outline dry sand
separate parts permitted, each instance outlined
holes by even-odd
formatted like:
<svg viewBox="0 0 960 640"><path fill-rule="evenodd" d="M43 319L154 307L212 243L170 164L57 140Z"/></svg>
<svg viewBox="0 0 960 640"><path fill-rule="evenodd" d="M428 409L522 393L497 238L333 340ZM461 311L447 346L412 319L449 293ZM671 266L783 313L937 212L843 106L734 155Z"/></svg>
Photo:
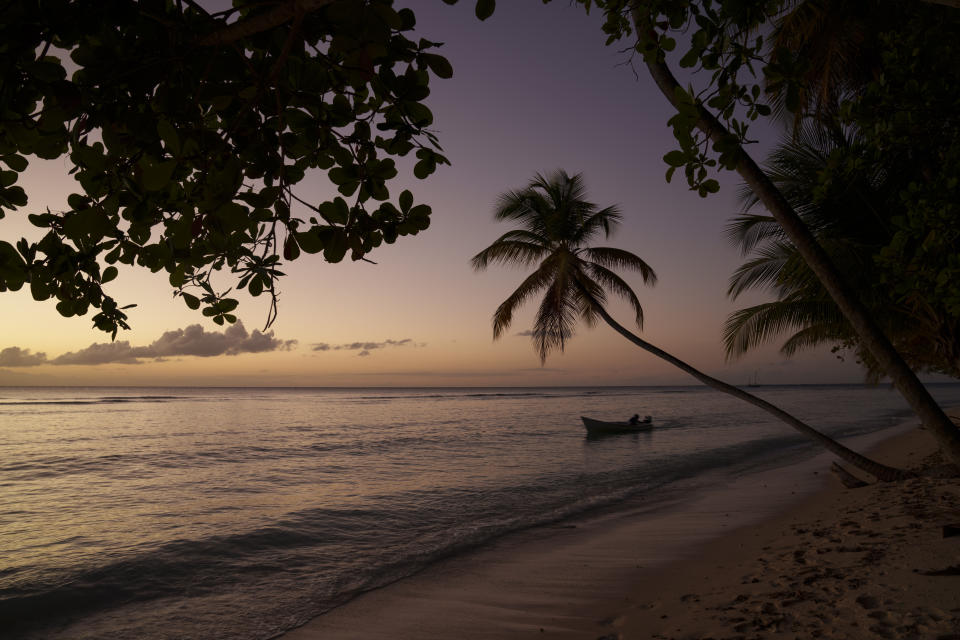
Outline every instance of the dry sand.
<svg viewBox="0 0 960 640"><path fill-rule="evenodd" d="M751 638L912 639L960 640L960 535L946 537L945 526L956 525L960 534L960 484L955 480L923 478L895 484L877 484L849 490L832 478L829 487L778 517L708 543L695 556L657 573L650 585L637 587L631 594L632 602L608 634L614 638ZM871 453L877 458L902 467L917 468L941 463L930 436L918 430L885 441Z"/></svg>
<svg viewBox="0 0 960 640"><path fill-rule="evenodd" d="M822 456L795 466L749 475L674 509L638 500L619 510L560 526L536 529L508 536L481 550L436 565L419 574L365 594L285 635L284 640L483 638L677 639L828 638L859 640L875 638L960 640L960 535L944 537L944 525L960 525L960 482L927 478L849 490L824 472L831 458ZM915 468L936 463L932 438L916 429L884 441L871 455L890 464Z"/></svg>

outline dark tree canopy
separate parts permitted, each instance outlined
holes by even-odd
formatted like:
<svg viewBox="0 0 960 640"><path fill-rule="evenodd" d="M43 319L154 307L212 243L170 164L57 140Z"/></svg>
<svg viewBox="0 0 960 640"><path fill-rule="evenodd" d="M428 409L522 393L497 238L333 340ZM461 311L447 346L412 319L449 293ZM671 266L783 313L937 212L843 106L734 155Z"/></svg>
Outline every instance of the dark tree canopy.
<svg viewBox="0 0 960 640"><path fill-rule="evenodd" d="M434 118L423 101L429 95L430 77L451 78L451 65L435 52L438 43L406 37L416 22L411 9L394 9L392 0L328 0L265 2L238 0L231 10L210 14L193 0L30 0L4 4L0 44L0 213L28 209L28 195L17 183L32 158L69 158L77 189L59 211L31 212L30 221L45 232L40 241L0 241L0 291L28 287L36 300L56 299L61 315L84 315L93 306L95 326L114 335L126 326L124 310L102 287L118 275L117 262L166 272L177 295L219 324L235 321L236 300L215 289L210 274L223 268L233 273L236 288L272 295L281 262L320 252L328 262L363 258L380 244L427 229L432 211L405 190L392 200L388 182L398 174L394 159L414 153L414 175L423 179L447 161L429 128ZM302 200L297 191L320 170L342 195L324 203Z"/></svg>
<svg viewBox="0 0 960 640"><path fill-rule="evenodd" d="M960 206L957 196L960 185L960 34L960 11L926 11L911 12L880 34L878 72L857 97L844 104L843 121L864 136L864 162L881 168L894 187L894 195L887 204L892 239L876 257L884 283L900 301L918 309L943 308L954 322L960 321ZM824 177L825 185L851 168L838 164Z"/></svg>
<svg viewBox="0 0 960 640"><path fill-rule="evenodd" d="M922 3L874 2L866 12L859 2L800 2L778 24L779 60L792 60L802 74L772 92L778 99L791 92L798 97L784 133L785 141L772 156L767 172L853 286L870 312L913 369L960 375L960 212L955 199L960 177L960 68L957 64L960 12ZM741 310L727 321L727 353L739 354L775 333L800 329L784 346L787 351L828 342L853 351L875 381L884 373L781 231L770 217L749 215L737 219L737 240L752 259L736 273L731 293L759 285L775 292L779 301ZM756 193L750 193L750 205L757 203Z"/></svg>
<svg viewBox="0 0 960 640"><path fill-rule="evenodd" d="M861 299L914 371L943 373L960 379L960 317L951 311L948 299L937 297L935 288L915 287L913 295L903 296L899 290L918 277L901 263L893 265L878 257L890 246L897 231L896 218L907 218L901 199L903 177L910 171L898 173L875 161L872 146L849 129L835 131L833 135L808 125L779 145L766 163L767 173L848 278ZM826 346L852 353L865 368L869 382L877 383L885 374L870 353L862 348L854 331L771 215L748 211L759 202L752 190L744 189L745 212L728 224L729 236L748 259L732 276L728 293L734 298L753 288L770 293L775 300L746 307L728 317L723 335L728 358L739 356L778 336L787 336L781 351L789 356L802 349Z"/></svg>

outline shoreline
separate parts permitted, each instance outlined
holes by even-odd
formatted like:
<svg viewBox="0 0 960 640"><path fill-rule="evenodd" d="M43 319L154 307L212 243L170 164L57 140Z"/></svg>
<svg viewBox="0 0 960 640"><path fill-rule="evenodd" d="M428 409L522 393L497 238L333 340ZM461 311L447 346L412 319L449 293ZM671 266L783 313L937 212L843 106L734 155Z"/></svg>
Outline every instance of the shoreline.
<svg viewBox="0 0 960 640"><path fill-rule="evenodd" d="M747 529L708 542L688 558L652 576L657 588L639 584L630 591L631 602L608 632L610 638L668 638L672 640L713 637L754 639L805 638L858 639L869 638L957 640L960 636L960 570L960 537L943 537L943 526L960 523L960 485L954 480L920 478L900 483L878 483L856 489L845 488L833 477L824 488L784 512ZM916 469L939 459L933 438L916 426L910 431L894 435L867 450L868 455L898 466Z"/></svg>
<svg viewBox="0 0 960 640"><path fill-rule="evenodd" d="M857 503L864 497L875 507L877 487L847 491L826 471L834 457L824 453L798 463L746 475L671 509L629 501L623 509L511 534L477 550L438 563L417 574L359 596L281 636L286 640L373 638L629 638L770 637L798 637L790 628L825 633L824 622L806 624L794 614L807 599L819 608L824 599L803 597L817 581L827 585L829 576L820 575L796 589L797 597L787 598L794 573L806 582L819 561L837 553L855 561L888 542L874 522L857 524L857 530L875 536L868 543L849 544L850 551L824 551L836 536L819 535L826 543L806 553L812 531L825 531L824 510L840 513L839 496ZM915 466L926 440L932 450L932 437L902 424L870 436L883 440L878 450L866 435L855 446L894 464ZM919 612L917 628L956 630L959 601L939 612ZM859 604L858 630L871 619L883 630L884 619L864 618L886 606L878 599L874 610ZM940 576L942 586L960 595L960 577ZM831 627L836 638L859 636ZM860 579L842 577L836 571L832 582ZM844 523L856 522L849 513ZM886 534L906 535L897 529ZM950 547L960 552L960 541Z"/></svg>

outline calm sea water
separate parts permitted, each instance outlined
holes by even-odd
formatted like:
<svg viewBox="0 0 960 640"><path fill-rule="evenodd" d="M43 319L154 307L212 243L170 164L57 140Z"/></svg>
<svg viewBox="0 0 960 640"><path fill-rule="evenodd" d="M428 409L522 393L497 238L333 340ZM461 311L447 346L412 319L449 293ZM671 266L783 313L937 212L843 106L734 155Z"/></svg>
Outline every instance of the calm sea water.
<svg viewBox="0 0 960 640"><path fill-rule="evenodd" d="M0 636L22 638L269 638L367 590L409 575L430 563L509 532L611 505L637 493L666 495L682 481L687 491L703 474L742 474L759 466L785 463L817 451L784 425L743 403L699 386L653 388L358 389L0 388ZM888 427L908 415L901 398L887 389L847 386L758 387L757 393L833 436L844 438ZM578 416L621 420L634 413L654 415L654 432L588 439ZM944 404L960 404L960 385L932 388Z"/></svg>

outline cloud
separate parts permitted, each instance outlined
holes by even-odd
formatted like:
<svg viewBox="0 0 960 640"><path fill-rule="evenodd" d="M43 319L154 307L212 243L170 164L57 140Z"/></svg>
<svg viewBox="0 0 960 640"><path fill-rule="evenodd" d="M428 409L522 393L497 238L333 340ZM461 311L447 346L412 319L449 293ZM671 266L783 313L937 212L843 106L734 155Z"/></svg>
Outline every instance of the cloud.
<svg viewBox="0 0 960 640"><path fill-rule="evenodd" d="M150 353L143 347L133 347L127 340L109 343L95 343L86 348L76 352L67 352L50 361L50 364L59 365L96 365L112 363L137 364L140 357L150 357Z"/></svg>
<svg viewBox="0 0 960 640"><path fill-rule="evenodd" d="M22 349L19 347L9 347L0 351L0 367L23 367L36 366L46 362L47 358L45 352L37 352L31 353L30 349Z"/></svg>
<svg viewBox="0 0 960 640"><path fill-rule="evenodd" d="M256 329L250 335L240 321L221 332L207 332L197 323L186 328L166 332L147 348L151 351L151 357L178 356L191 355L203 357L222 355L235 355L241 353L255 353L280 350L288 350L296 344L295 340L281 340L274 337L274 332L262 333Z"/></svg>
<svg viewBox="0 0 960 640"><path fill-rule="evenodd" d="M534 335L534 332L531 330L527 330L515 334L516 336L525 337L530 337Z"/></svg>
<svg viewBox="0 0 960 640"><path fill-rule="evenodd" d="M191 325L185 328L164 332L160 338L146 346L133 346L127 341L107 343L95 343L79 351L66 353L46 362L57 365L138 364L145 359L161 360L169 357L184 356L208 357L283 350L289 350L296 344L297 340L281 340L275 337L273 332L261 333L258 329L249 334L240 321L221 332L207 331L199 324Z"/></svg>
<svg viewBox="0 0 960 640"><path fill-rule="evenodd" d="M312 350L316 352L321 351L340 350L359 351L358 356L369 356L371 351L393 346L404 346L425 347L427 343L415 343L409 338L398 340L387 339L381 342L361 341L332 345L328 343L313 343Z"/></svg>
<svg viewBox="0 0 960 640"><path fill-rule="evenodd" d="M352 375L370 377L403 376L441 376L449 378L496 378L526 376L536 373L548 373L567 374L571 371L564 369L557 369L544 367L532 368L488 371L484 370L401 370L357 372Z"/></svg>

